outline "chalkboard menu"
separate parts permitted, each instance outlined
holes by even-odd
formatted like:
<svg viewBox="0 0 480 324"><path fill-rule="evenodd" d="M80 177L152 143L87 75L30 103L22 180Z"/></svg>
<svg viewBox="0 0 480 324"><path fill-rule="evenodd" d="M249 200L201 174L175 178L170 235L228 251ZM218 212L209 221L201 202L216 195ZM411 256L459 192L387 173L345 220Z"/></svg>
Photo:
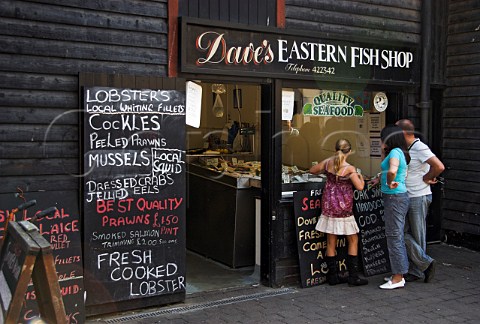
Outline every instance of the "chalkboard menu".
<svg viewBox="0 0 480 324"><path fill-rule="evenodd" d="M85 284L87 293L86 306L185 292L186 285L185 280L185 93L172 90L141 90L99 87L84 88L83 139L83 188L85 259Z"/></svg>
<svg viewBox="0 0 480 324"><path fill-rule="evenodd" d="M358 225L360 229L359 238L359 250L362 258L363 270L365 276L370 276L385 273L390 271L390 265L385 231L384 212L382 195L379 187L375 187L360 191L354 190L354 214Z"/></svg>
<svg viewBox="0 0 480 324"><path fill-rule="evenodd" d="M328 269L325 261L326 253L326 234L319 232L315 229L316 224L321 214L321 190L313 190L309 191L299 191L294 193L294 209L296 232L298 247L300 275L301 277L301 284L303 288L312 287L321 284L325 282ZM339 236L337 240L337 259L339 267L338 272L339 277L344 278L347 276L346 267L347 242L345 237Z"/></svg>
<svg viewBox="0 0 480 324"><path fill-rule="evenodd" d="M54 205L58 209L53 215L40 219L34 223L38 228L41 235L50 243L67 318L68 323L81 323L85 321L84 296L81 238L81 221L79 216L78 199L76 195L61 191L47 191L43 192L29 192L23 193L28 200L36 200L37 204L16 215L15 221L29 220L38 213ZM30 281L25 294L19 322L28 323L39 316L37 296L34 286ZM11 194L0 194L0 206L18 206L22 201ZM4 223L9 211L3 208L0 212L0 234L4 236Z"/></svg>

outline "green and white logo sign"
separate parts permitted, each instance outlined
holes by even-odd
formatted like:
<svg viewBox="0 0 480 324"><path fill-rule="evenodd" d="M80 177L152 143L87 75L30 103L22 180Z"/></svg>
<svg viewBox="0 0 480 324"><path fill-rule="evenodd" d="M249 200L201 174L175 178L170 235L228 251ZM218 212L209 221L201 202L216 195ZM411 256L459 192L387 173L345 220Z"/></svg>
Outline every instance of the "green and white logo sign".
<svg viewBox="0 0 480 324"><path fill-rule="evenodd" d="M309 116L323 116L346 117L363 117L363 107L359 105L353 105L355 100L351 97L345 94L338 92L332 91L323 93L313 98L313 103L308 103L303 106L303 114Z"/></svg>

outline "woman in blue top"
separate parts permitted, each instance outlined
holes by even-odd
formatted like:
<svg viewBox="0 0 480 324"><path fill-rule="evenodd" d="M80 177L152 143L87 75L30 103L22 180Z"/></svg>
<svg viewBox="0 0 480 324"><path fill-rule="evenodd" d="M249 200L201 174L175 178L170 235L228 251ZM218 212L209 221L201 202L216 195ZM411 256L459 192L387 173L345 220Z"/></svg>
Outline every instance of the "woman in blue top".
<svg viewBox="0 0 480 324"><path fill-rule="evenodd" d="M408 272L409 266L406 248L404 238L404 225L409 206L409 200L405 183L405 179L407 175L407 166L410 161L408 153L407 146L402 130L399 126L386 126L381 132L382 149L381 176L381 188L384 204L385 233L386 235L392 274L386 283L379 287L383 289L394 289L404 287L405 283L403 275Z"/></svg>

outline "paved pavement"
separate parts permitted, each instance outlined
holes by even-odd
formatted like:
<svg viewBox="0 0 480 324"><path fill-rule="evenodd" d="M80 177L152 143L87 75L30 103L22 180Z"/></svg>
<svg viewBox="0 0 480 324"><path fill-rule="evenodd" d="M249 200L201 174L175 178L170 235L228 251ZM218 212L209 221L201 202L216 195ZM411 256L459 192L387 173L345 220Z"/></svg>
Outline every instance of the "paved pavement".
<svg viewBox="0 0 480 324"><path fill-rule="evenodd" d="M428 245L428 253L438 261L435 278L431 283L415 282L407 283L406 288L387 291L377 288L383 281L383 275L369 277L370 285L359 287L349 287L345 284L335 286L321 285L313 288L285 287L277 289L260 286L193 294L188 296L186 302L172 306L113 315L109 317L90 319L88 323L180 323L296 323L459 323L480 323L480 253L466 249L443 244Z"/></svg>

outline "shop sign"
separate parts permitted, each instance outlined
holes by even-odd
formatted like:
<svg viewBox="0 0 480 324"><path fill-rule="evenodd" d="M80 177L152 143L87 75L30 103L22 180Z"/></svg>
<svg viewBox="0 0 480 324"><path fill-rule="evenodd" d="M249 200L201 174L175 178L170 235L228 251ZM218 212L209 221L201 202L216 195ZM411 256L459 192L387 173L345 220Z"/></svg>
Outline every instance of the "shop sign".
<svg viewBox="0 0 480 324"><path fill-rule="evenodd" d="M330 91L322 93L314 97L312 103L308 103L303 106L303 114L307 116L322 116L345 117L363 117L363 108L359 105L354 105L355 99L341 92Z"/></svg>
<svg viewBox="0 0 480 324"><path fill-rule="evenodd" d="M396 46L321 38L309 33L308 38L302 34L271 28L259 27L247 30L245 26L236 27L231 24L221 24L213 25L208 21L184 18L182 24L180 47L181 59L180 66L181 72L246 75L253 75L294 79L318 79L359 82L363 80L371 80L412 83L418 80L418 69L416 49L410 46Z"/></svg>

